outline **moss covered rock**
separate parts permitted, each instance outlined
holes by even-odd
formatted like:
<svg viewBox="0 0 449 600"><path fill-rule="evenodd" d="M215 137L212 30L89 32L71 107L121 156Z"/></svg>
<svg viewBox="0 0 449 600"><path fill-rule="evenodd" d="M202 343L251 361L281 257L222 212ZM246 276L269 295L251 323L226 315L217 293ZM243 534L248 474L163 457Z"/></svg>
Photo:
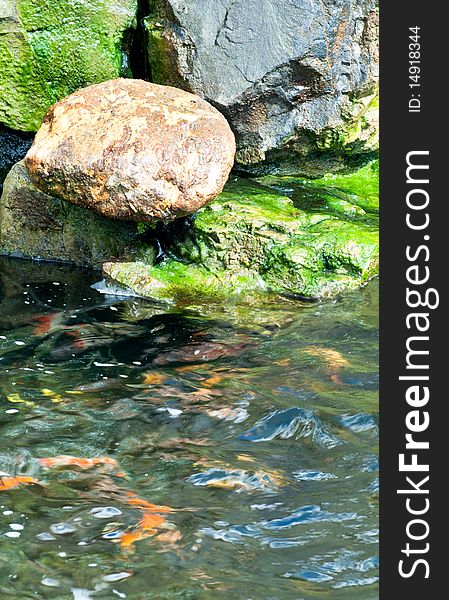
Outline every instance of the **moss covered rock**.
<svg viewBox="0 0 449 600"><path fill-rule="evenodd" d="M44 260L59 261L96 268L101 268L103 262L120 256L135 244L138 236L136 225L102 217L92 212L48 195L37 189L30 180L22 160L12 168L5 180L3 193L0 200L0 254Z"/></svg>
<svg viewBox="0 0 449 600"><path fill-rule="evenodd" d="M364 186L355 175L352 181L348 178L345 189L326 187L324 181L312 184L298 180L279 178L266 178L261 182L233 178L216 201L198 211L193 222L180 230L167 230L159 233L165 237L166 252L171 257L154 266L142 260L130 260L104 264L104 271L109 278L148 297L181 299L186 296L201 294L214 297L258 290L268 290L312 298L327 297L347 289L355 289L378 272L378 222L373 195L366 203L366 189L374 189L377 174L375 166L369 166L360 176L367 179Z"/></svg>
<svg viewBox="0 0 449 600"><path fill-rule="evenodd" d="M72 0L3 0L0 4L0 121L14 129L24 131L36 131L49 106L79 88L128 73L127 47L135 21L138 0L117 0L112 3L105 0L91 0L84 2Z"/></svg>

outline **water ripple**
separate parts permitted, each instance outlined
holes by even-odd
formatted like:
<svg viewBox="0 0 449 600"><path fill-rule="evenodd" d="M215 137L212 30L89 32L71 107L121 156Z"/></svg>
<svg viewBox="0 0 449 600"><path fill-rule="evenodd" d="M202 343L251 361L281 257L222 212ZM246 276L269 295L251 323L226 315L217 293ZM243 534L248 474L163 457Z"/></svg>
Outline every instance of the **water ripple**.
<svg viewBox="0 0 449 600"><path fill-rule="evenodd" d="M328 448L332 448L342 443L338 438L328 431L326 427L318 417L310 410L304 409L297 407L292 407L284 410L276 410L264 417L251 428L239 436L239 439L252 442L257 442L270 441L277 438L284 439L295 437L297 439L310 437L314 443Z"/></svg>

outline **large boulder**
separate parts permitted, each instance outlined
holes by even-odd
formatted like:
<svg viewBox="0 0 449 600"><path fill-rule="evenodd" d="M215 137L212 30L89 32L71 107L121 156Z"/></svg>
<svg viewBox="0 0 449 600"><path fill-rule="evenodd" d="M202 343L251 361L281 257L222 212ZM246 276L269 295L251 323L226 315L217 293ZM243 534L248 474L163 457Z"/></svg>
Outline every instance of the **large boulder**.
<svg viewBox="0 0 449 600"><path fill-rule="evenodd" d="M109 219L44 193L35 187L30 180L22 160L11 169L5 180L3 193L0 199L0 254L33 259L63 262L100 269L104 261L119 257L137 242L138 234L136 224Z"/></svg>
<svg viewBox="0 0 449 600"><path fill-rule="evenodd" d="M222 111L231 124L237 140L237 164L255 173L267 170L315 175L343 168L352 160L369 156L377 142L377 107L376 92L378 75L377 0L238 0L155 0L151 4L152 12L145 22L148 35L148 55L153 81L179 87L200 95Z"/></svg>
<svg viewBox="0 0 449 600"><path fill-rule="evenodd" d="M220 193L232 167L235 151L234 136L222 114L198 96L170 87L157 85L139 80L118 79L79 90L53 106L48 112L25 159L25 164L35 185L43 191L97 212L105 216L134 221L168 221L191 213L210 201Z"/></svg>
<svg viewBox="0 0 449 600"><path fill-rule="evenodd" d="M136 21L137 0L89 0L85 2L78 0L0 0L0 122L16 130L36 131L47 109L55 102L79 88L129 73L128 51Z"/></svg>

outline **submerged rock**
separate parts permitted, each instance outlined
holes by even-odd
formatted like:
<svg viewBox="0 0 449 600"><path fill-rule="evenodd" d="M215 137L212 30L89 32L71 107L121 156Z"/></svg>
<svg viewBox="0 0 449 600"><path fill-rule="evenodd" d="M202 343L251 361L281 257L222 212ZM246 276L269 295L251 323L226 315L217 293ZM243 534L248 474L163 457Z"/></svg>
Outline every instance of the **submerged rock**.
<svg viewBox="0 0 449 600"><path fill-rule="evenodd" d="M376 0L324 0L320 2L281 0L182 0L155 0L151 5L151 14L145 21L148 37L148 55L153 81L176 86L198 94L220 109L231 124L237 140L237 164L254 173L264 170L316 175L341 169L351 159L368 156L377 145L378 15Z"/></svg>
<svg viewBox="0 0 449 600"><path fill-rule="evenodd" d="M109 217L137 221L167 221L190 214L217 196L222 189L232 167L235 151L234 137L224 117L214 108L199 97L171 87L161 86L138 80L117 79L79 90L53 106L46 115L25 160L31 179L41 190Z"/></svg>
<svg viewBox="0 0 449 600"><path fill-rule="evenodd" d="M375 207L362 207L368 195L372 204L374 200L372 193L352 192L349 182L345 190L338 190L332 195L330 189L313 192L323 200L319 208L301 201L309 192L306 181L292 189L292 180L288 180L289 192L280 190L280 178L274 180L272 188L257 182L233 178L216 201L198 211L193 222L178 234L172 229L165 233L167 255L171 257L155 265L133 260L106 263L103 268L107 276L116 282L134 290L141 295L154 298L183 300L196 296L226 297L231 294L268 290L312 298L331 296L344 290L356 288L378 272L378 219ZM362 173L370 172L373 179L377 178L376 166L368 165Z"/></svg>
<svg viewBox="0 0 449 600"><path fill-rule="evenodd" d="M129 73L128 60L128 48L134 27L138 0L116 0L112 3L105 0L91 0L84 2L77 0L60 0L56 2L40 0L3 0L0 4L0 121L13 129L25 131L35 131L39 128L42 117L53 103L79 88Z"/></svg>
<svg viewBox="0 0 449 600"><path fill-rule="evenodd" d="M30 180L22 160L11 169L5 180L3 193L0 200L0 254L37 259L67 262L78 265L101 268L103 262L119 256L135 241L137 234L136 225L105 218L72 204L48 195L37 189Z"/></svg>

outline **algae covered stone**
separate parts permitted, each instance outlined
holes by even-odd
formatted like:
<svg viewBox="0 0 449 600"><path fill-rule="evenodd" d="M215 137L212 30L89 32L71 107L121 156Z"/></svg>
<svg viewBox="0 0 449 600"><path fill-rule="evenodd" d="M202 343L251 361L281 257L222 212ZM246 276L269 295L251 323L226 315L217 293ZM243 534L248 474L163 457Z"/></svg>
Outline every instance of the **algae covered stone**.
<svg viewBox="0 0 449 600"><path fill-rule="evenodd" d="M64 201L48 195L37 189L30 180L24 164L21 160L11 170L5 180L3 193L0 200L0 254L35 259L66 262L77 265L101 269L103 262L120 256L137 242L137 229L135 224L108 219Z"/></svg>
<svg viewBox="0 0 449 600"><path fill-rule="evenodd" d="M0 121L13 129L25 131L36 131L39 127L43 116L52 104L79 88L129 73L128 50L136 20L137 0L91 0L85 1L69 0L1 0L0 5Z"/></svg>
<svg viewBox="0 0 449 600"><path fill-rule="evenodd" d="M224 117L213 107L197 96L171 87L152 84L141 80L116 79L79 90L53 106L46 115L25 160L31 179L41 190L109 217L137 221L168 221L190 214L209 202L220 193L232 167L235 151L234 136Z"/></svg>
<svg viewBox="0 0 449 600"><path fill-rule="evenodd" d="M354 289L377 274L379 253L378 234L378 217L375 211L365 210L356 203L358 197L349 184L345 194L337 189L334 196L330 188L318 191L307 186L307 182L289 182L290 188L278 179L267 178L262 182L232 178L216 201L198 211L192 222L182 229L160 232L170 258L155 265L130 260L110 262L104 265L104 271L109 278L148 297L180 300L196 295L225 298L234 294L270 291L308 298L329 297L345 290ZM370 172L376 178L375 169Z"/></svg>

